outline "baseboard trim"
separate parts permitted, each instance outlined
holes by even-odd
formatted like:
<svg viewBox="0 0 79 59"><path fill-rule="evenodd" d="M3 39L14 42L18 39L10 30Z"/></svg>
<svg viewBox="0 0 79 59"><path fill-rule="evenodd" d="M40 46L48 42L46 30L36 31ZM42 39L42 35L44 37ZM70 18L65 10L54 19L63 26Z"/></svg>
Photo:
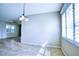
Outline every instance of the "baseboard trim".
<svg viewBox="0 0 79 59"><path fill-rule="evenodd" d="M62 47L61 49L62 51L65 56L69 56L68 55Z"/></svg>
<svg viewBox="0 0 79 59"><path fill-rule="evenodd" d="M47 47L56 48L62 48L57 44L58 45L55 44L48 44Z"/></svg>
<svg viewBox="0 0 79 59"><path fill-rule="evenodd" d="M54 48L62 48L60 46L56 45L48 45L45 47ZM42 45L38 44L37 45L32 43L26 43L28 42L24 43L20 42L23 44L30 45L42 47Z"/></svg>
<svg viewBox="0 0 79 59"><path fill-rule="evenodd" d="M7 39L18 38L16 37L7 37L3 38L0 38L1 39Z"/></svg>

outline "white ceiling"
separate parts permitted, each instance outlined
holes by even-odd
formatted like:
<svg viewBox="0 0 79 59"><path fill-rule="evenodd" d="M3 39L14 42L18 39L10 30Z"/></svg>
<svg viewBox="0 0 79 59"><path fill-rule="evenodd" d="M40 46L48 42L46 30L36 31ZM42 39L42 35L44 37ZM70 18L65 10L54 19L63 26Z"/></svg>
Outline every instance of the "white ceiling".
<svg viewBox="0 0 79 59"><path fill-rule="evenodd" d="M62 6L62 4L58 3L26 3L25 6L25 16L37 14L44 13L52 12L56 12L60 11L60 10ZM15 19L19 20L17 19L22 15L23 11L23 3L1 3L0 6L0 21L1 19L4 20L17 20Z"/></svg>

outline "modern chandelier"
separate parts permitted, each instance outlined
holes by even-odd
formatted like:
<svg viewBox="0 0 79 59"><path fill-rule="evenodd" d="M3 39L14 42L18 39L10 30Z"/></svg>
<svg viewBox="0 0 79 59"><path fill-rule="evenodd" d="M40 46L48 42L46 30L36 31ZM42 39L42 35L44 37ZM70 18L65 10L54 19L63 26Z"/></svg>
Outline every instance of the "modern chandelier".
<svg viewBox="0 0 79 59"><path fill-rule="evenodd" d="M19 20L22 21L23 20L28 21L28 17L25 16L25 2L23 5L23 12L22 16L20 16Z"/></svg>

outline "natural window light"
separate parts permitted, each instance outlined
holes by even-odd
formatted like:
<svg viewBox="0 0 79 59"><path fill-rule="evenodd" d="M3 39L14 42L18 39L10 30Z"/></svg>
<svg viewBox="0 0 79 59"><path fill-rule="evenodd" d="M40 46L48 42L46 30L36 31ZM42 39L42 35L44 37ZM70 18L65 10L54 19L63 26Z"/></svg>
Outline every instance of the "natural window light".
<svg viewBox="0 0 79 59"><path fill-rule="evenodd" d="M79 4L78 3L74 4L76 3L73 3L69 5L69 7L68 5L66 9L62 14L62 37L64 37L68 40L75 44L78 43L79 43ZM78 45L79 47L79 44L77 44ZM65 15L65 16L64 17L64 15Z"/></svg>
<svg viewBox="0 0 79 59"><path fill-rule="evenodd" d="M79 4L77 4L79 3L75 4L75 41L78 42L79 42Z"/></svg>
<svg viewBox="0 0 79 59"><path fill-rule="evenodd" d="M65 24L66 26L65 20L66 22L65 17L65 12L62 16L62 36L65 37L66 37L66 27Z"/></svg>
<svg viewBox="0 0 79 59"><path fill-rule="evenodd" d="M72 39L73 41L73 10L72 3L68 8L66 12L67 22L67 37L68 39Z"/></svg>
<svg viewBox="0 0 79 59"><path fill-rule="evenodd" d="M16 28L15 25L6 24L6 32L9 33L14 33Z"/></svg>

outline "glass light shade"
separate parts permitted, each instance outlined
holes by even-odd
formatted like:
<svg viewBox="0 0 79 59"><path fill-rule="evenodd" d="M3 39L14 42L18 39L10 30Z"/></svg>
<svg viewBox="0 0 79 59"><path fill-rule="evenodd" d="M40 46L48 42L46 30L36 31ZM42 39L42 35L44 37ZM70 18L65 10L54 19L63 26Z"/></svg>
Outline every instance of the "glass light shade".
<svg viewBox="0 0 79 59"><path fill-rule="evenodd" d="M25 17L25 21L28 21L30 19L26 18Z"/></svg>
<svg viewBox="0 0 79 59"><path fill-rule="evenodd" d="M18 19L22 21L22 20L26 17L22 16Z"/></svg>

